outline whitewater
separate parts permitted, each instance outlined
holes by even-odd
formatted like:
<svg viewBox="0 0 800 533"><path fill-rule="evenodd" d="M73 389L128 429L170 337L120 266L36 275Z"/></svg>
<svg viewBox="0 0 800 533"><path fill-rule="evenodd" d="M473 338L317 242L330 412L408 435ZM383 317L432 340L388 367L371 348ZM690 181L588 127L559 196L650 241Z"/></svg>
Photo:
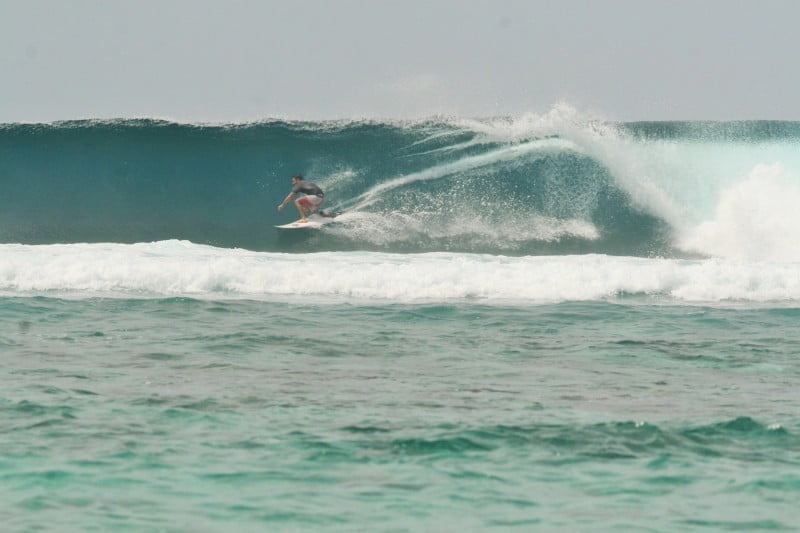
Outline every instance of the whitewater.
<svg viewBox="0 0 800 533"><path fill-rule="evenodd" d="M561 103L546 112L495 118L434 117L423 120L262 121L233 124L185 124L145 118L0 125L0 501L7 531L451 530L694 531L798 529L800 340L800 123L784 121L619 123L593 119ZM327 208L344 213L322 229L281 231L273 227L297 218L291 207L277 211L297 172L324 188Z"/></svg>
<svg viewBox="0 0 800 533"><path fill-rule="evenodd" d="M653 259L597 255L512 257L441 252L418 254L391 254L376 252L326 252L295 254L227 250L180 241L135 244L25 245L0 245L0 295L49 294L156 298L160 297L241 298L261 300L284 296L305 296L335 303L338 298L401 302L466 300L520 304L619 299L640 296L655 301L672 301L701 304L774 302L795 303L800 301L800 277L797 263L756 263L715 259L704 260ZM305 280L299 287L297 278Z"/></svg>

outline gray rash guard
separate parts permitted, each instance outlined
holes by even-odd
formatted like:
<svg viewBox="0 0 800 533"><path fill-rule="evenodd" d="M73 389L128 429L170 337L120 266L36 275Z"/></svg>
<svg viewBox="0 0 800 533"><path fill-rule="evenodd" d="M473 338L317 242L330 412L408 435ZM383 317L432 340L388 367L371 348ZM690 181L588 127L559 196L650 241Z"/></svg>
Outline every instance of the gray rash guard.
<svg viewBox="0 0 800 533"><path fill-rule="evenodd" d="M313 183L301 180L292 187L292 193L303 193L307 195L313 195L321 197L324 197L324 194L320 187Z"/></svg>

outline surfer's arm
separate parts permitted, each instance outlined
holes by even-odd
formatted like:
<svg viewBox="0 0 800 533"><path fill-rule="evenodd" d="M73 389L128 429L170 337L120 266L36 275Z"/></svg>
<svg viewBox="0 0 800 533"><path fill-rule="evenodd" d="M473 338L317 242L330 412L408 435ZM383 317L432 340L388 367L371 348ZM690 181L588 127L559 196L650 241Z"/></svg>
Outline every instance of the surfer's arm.
<svg viewBox="0 0 800 533"><path fill-rule="evenodd" d="M282 203L278 206L278 210L280 210L295 196L295 192L290 192L286 197Z"/></svg>

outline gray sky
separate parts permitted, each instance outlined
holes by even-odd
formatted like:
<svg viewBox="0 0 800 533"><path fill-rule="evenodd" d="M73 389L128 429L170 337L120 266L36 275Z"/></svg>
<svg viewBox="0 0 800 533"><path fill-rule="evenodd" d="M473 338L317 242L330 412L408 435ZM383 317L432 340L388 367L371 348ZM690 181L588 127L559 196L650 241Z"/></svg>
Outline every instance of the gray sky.
<svg viewBox="0 0 800 533"><path fill-rule="evenodd" d="M800 0L517 0L248 0L0 0L0 122L37 121L84 118L157 117L186 121L245 121L271 117L309 119L378 117L414 118L440 114L479 117L546 111L555 102L565 102L598 117L621 120L702 119L800 119L800 69L798 65Z"/></svg>

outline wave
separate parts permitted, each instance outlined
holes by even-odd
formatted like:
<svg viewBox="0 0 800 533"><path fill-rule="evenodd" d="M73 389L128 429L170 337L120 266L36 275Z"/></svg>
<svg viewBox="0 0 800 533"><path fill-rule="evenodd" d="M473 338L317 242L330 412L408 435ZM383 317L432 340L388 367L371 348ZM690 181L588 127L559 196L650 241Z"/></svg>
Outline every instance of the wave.
<svg viewBox="0 0 800 533"><path fill-rule="evenodd" d="M49 295L83 297L103 296L133 298L173 297L270 299L312 297L316 301L366 300L408 302L461 300L521 304L595 300L610 301L634 297L647 297L657 301L699 303L730 302L780 302L793 305L800 302L800 282L797 263L755 263L716 259L656 259L589 254L574 256L509 256L439 252L420 254L395 254L375 252L324 252L305 254L278 253L219 248L182 241L167 241L155 243L121 244L0 245L0 293L14 296Z"/></svg>
<svg viewBox="0 0 800 533"><path fill-rule="evenodd" d="M520 255L609 254L648 257L716 257L746 260L799 260L800 216L794 206L800 197L800 122L683 123L609 123L590 120L563 104L546 113L484 120L442 117L419 121L264 122L222 125L183 124L143 119L0 125L0 242L28 244L95 242L130 243L178 239L220 247L270 251L342 251L421 252L442 251ZM291 208L279 213L275 208L289 190L289 177L299 171L325 188L327 207L344 210L348 215L322 232L288 237L272 228L297 216Z"/></svg>
<svg viewBox="0 0 800 533"><path fill-rule="evenodd" d="M390 427L370 426L349 426L342 429L354 435L357 448L368 448L378 453L387 452L409 455L433 455L443 453L489 452L500 448L524 450L528 453L541 454L545 461L557 464L577 463L598 460L624 460L647 458L663 464L676 457L711 456L739 460L766 462L776 460L775 453L784 461L796 461L792 448L800 439L779 424L765 424L747 416L699 426L684 426L672 427L666 424L658 425L639 421L609 422L582 425L568 424L497 425L470 429L458 428L445 431L433 438L397 438ZM689 483L688 478L657 478L663 482L680 484ZM793 490L799 488L794 482Z"/></svg>

